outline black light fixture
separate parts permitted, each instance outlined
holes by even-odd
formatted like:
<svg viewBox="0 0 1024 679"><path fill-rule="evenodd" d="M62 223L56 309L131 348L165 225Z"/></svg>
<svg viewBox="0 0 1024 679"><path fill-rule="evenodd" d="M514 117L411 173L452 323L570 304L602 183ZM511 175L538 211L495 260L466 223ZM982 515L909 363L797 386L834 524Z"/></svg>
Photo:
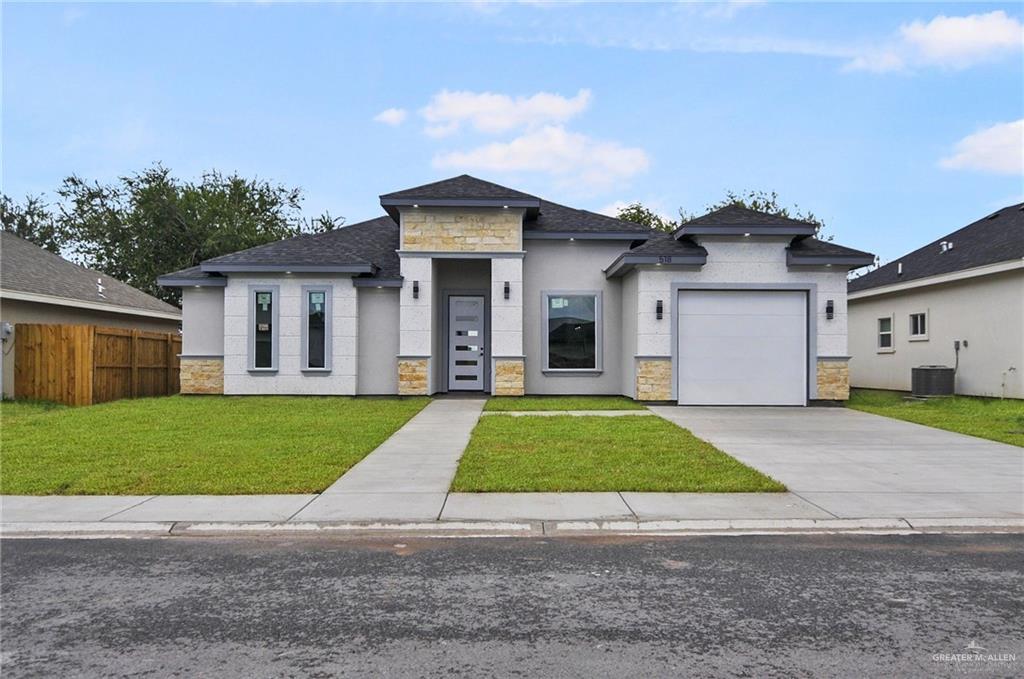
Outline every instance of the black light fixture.
<svg viewBox="0 0 1024 679"><path fill-rule="evenodd" d="M830 299L826 301L826 318L831 321L834 317L834 301Z"/></svg>
<svg viewBox="0 0 1024 679"><path fill-rule="evenodd" d="M510 282L505 280L503 289L504 293L504 299L509 301L510 297Z"/></svg>
<svg viewBox="0 0 1024 679"><path fill-rule="evenodd" d="M417 280L413 281L413 297L414 299L418 299L419 295L419 282L420 281Z"/></svg>
<svg viewBox="0 0 1024 679"><path fill-rule="evenodd" d="M663 316L663 303L660 299L656 301L656 320L662 320Z"/></svg>

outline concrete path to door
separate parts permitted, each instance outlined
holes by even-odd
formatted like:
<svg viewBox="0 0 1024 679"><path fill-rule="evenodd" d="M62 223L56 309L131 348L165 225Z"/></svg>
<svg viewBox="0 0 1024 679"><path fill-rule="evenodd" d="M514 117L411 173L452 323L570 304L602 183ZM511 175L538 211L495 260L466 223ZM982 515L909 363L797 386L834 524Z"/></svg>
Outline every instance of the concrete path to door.
<svg viewBox="0 0 1024 679"><path fill-rule="evenodd" d="M435 399L387 440L352 468L293 517L293 521L434 521L439 518L460 459L487 399Z"/></svg>
<svg viewBox="0 0 1024 679"><path fill-rule="evenodd" d="M650 410L717 446L721 450L786 484L791 492L838 518L1024 517L1024 452L1022 448L844 408L746 408L654 406Z"/></svg>

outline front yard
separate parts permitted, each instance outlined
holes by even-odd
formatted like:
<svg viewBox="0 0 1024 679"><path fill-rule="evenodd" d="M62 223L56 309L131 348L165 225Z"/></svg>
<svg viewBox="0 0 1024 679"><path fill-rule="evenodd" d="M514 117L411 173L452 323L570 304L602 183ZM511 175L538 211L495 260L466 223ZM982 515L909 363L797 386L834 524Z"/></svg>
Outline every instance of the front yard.
<svg viewBox="0 0 1024 679"><path fill-rule="evenodd" d="M597 416L524 416L493 415L482 417L461 460L452 488L459 492L550 492L627 491L732 492L785 491L782 484L743 464L683 429L658 417L648 416L601 417Z"/></svg>
<svg viewBox="0 0 1024 679"><path fill-rule="evenodd" d="M852 392L848 407L867 412L978 437L1024 447L1024 402L1012 399L999 399L962 396L932 399L925 401L908 401L904 393L888 391L857 389Z"/></svg>
<svg viewBox="0 0 1024 679"><path fill-rule="evenodd" d="M622 396L527 396L523 397L510 397L492 398L488 400L484 410L494 412L521 411L567 411L598 410L641 410L645 409L644 405L633 400Z"/></svg>
<svg viewBox="0 0 1024 679"><path fill-rule="evenodd" d="M342 397L171 397L117 401L80 408L3 401L0 410L2 429L0 437L0 493L31 495L66 494L191 494L310 493L322 490L386 439L428 403L428 399L357 399Z"/></svg>

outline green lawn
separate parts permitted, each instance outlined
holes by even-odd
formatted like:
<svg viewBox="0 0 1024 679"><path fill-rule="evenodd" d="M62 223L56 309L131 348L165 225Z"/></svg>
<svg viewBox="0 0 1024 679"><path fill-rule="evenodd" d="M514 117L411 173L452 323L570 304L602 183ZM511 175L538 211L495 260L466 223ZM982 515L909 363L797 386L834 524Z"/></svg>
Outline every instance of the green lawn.
<svg viewBox="0 0 1024 679"><path fill-rule="evenodd" d="M1011 399L997 399L963 396L935 399L922 402L906 400L907 394L899 392L857 389L852 392L847 406L858 410L1024 447L1024 401Z"/></svg>
<svg viewBox="0 0 1024 679"><path fill-rule="evenodd" d="M377 446L427 404L428 399L357 399L342 397L171 397L119 401L81 408L53 407L35 403L3 402L0 406L0 491L4 494L205 494L306 493L321 491Z"/></svg>
<svg viewBox="0 0 1024 679"><path fill-rule="evenodd" d="M488 411L556 411L579 410L640 410L645 409L643 405L628 398L620 396L528 396L524 397L501 397L489 399L484 409Z"/></svg>
<svg viewBox="0 0 1024 679"><path fill-rule="evenodd" d="M621 416L617 417L575 417L571 416L517 417L497 415L481 418L458 468L451 490L467 492L584 491L684 491L719 492L784 491L783 485L725 454L681 428L658 417Z"/></svg>

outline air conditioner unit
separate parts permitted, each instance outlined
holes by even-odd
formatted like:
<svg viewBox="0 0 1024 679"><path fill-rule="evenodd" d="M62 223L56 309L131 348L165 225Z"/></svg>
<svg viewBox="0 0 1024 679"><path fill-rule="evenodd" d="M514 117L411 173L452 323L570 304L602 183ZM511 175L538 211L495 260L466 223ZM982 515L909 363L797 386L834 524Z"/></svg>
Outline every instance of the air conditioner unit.
<svg viewBox="0 0 1024 679"><path fill-rule="evenodd" d="M955 369L947 366L931 365L912 367L912 396L919 397L952 396L955 391Z"/></svg>

